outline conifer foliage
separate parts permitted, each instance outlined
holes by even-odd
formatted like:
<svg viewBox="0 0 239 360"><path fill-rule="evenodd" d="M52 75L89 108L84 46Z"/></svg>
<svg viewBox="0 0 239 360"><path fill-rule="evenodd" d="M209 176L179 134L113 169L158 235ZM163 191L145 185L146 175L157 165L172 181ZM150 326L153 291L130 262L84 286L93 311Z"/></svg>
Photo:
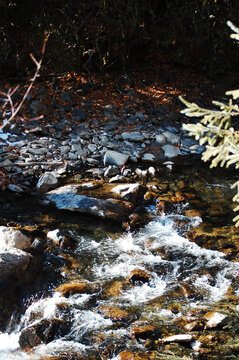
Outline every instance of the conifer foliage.
<svg viewBox="0 0 239 360"><path fill-rule="evenodd" d="M226 95L231 97L226 105L222 102L214 101L212 102L216 109L206 109L201 107L194 103L191 103L180 97L180 99L186 107L180 112L189 117L197 117L201 119L197 124L183 124L183 128L187 131L199 141L201 145L206 145L205 150L202 155L202 160L205 161L211 160L211 168L218 166L224 167L224 166L228 167L233 164L237 170L239 167L239 130L236 130L232 125L232 119L239 115L239 107L236 100L239 99L239 90L226 91ZM233 199L237 204L233 211L239 211L239 180L232 185L232 188L236 188L237 192ZM229 36L239 42L239 29L228 20L227 25L235 32ZM239 214L233 219L237 228L239 225Z"/></svg>

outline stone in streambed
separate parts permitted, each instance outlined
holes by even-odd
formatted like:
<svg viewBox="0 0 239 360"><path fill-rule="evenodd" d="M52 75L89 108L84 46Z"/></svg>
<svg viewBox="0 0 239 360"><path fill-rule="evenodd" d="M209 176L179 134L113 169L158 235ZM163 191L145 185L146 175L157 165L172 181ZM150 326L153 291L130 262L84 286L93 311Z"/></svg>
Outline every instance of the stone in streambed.
<svg viewBox="0 0 239 360"><path fill-rule="evenodd" d="M129 159L129 155L115 151L111 150L107 150L104 156L104 166L111 165L123 166L128 160Z"/></svg>
<svg viewBox="0 0 239 360"><path fill-rule="evenodd" d="M91 286L91 285L86 282L75 281L71 281L73 282L63 284L56 288L55 292L60 292L62 296L67 297L74 294L91 294L93 290Z"/></svg>
<svg viewBox="0 0 239 360"><path fill-rule="evenodd" d="M59 319L44 319L38 323L28 327L22 330L19 340L19 345L23 348L31 348L40 344L43 343L47 344L57 338L64 336L69 330L69 325L66 321Z"/></svg>
<svg viewBox="0 0 239 360"><path fill-rule="evenodd" d="M143 325L136 327L132 328L131 332L131 336L134 338L139 339L145 339L143 340L150 338L154 335L155 329L155 327L151 325Z"/></svg>
<svg viewBox="0 0 239 360"><path fill-rule="evenodd" d="M105 200L78 194L78 185L67 185L51 191L46 194L46 198L54 204L58 209L74 211L89 215L93 215L99 217L107 219L111 219L120 222L124 220L130 213L133 207L133 204L129 202L113 199L107 199Z"/></svg>
<svg viewBox="0 0 239 360"><path fill-rule="evenodd" d="M193 335L189 334L176 334L178 335L173 335L165 338L164 337L162 341L165 343L170 343L174 342L179 343L189 343L193 341Z"/></svg>
<svg viewBox="0 0 239 360"><path fill-rule="evenodd" d="M22 250L29 250L31 246L31 242L29 238L26 236L20 231L13 228L8 227L4 226L0 226L0 250L2 249L7 250L13 248L19 249Z"/></svg>
<svg viewBox="0 0 239 360"><path fill-rule="evenodd" d="M128 311L121 309L115 306L113 306L101 305L99 310L103 316L112 320L113 321L125 321L129 320L131 316Z"/></svg>
<svg viewBox="0 0 239 360"><path fill-rule="evenodd" d="M39 179L36 185L36 189L39 191L47 191L56 187L58 183L58 179L56 177L53 173L47 172L48 173L44 173Z"/></svg>
<svg viewBox="0 0 239 360"><path fill-rule="evenodd" d="M139 183L136 183L132 184L121 184L114 187L113 187L111 191L114 193L115 193L120 196L123 200L132 202L134 203L137 199L138 193L140 188L140 184Z"/></svg>
<svg viewBox="0 0 239 360"><path fill-rule="evenodd" d="M24 281L23 275L26 276L24 274L32 258L32 256L28 253L19 249L13 248L12 248L5 251L0 251L0 281L2 282L6 281L9 277L13 276L20 280L20 281Z"/></svg>

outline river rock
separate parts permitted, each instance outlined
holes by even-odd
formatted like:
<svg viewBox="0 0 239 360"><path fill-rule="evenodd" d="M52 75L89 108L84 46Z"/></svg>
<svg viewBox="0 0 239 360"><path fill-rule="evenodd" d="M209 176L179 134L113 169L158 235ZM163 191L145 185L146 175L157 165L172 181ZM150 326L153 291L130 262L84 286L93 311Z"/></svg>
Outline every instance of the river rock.
<svg viewBox="0 0 239 360"><path fill-rule="evenodd" d="M152 338L153 335L155 330L155 327L151 325L140 325L142 326L135 327L131 329L131 335L133 338L140 339L144 339Z"/></svg>
<svg viewBox="0 0 239 360"><path fill-rule="evenodd" d="M100 307L100 311L104 317L111 319L113 321L124 321L129 320L129 319L131 316L128 311L121 309L116 306L112 306L102 305Z"/></svg>
<svg viewBox="0 0 239 360"><path fill-rule="evenodd" d="M113 192L120 196L123 200L133 202L131 203L135 203L136 202L140 187L140 184L138 183L134 183L136 184L121 184L116 186L112 189L112 193Z"/></svg>
<svg viewBox="0 0 239 360"><path fill-rule="evenodd" d="M52 341L56 338L64 336L69 330L69 325L66 321L59 319L44 319L38 323L23 329L20 335L19 339L19 343L20 347L25 348L31 348L38 345L42 343L46 344Z"/></svg>
<svg viewBox="0 0 239 360"><path fill-rule="evenodd" d="M55 292L60 292L62 296L67 297L74 294L90 294L92 293L92 289L91 285L86 282L78 281L71 281L73 282L63 284L56 288Z"/></svg>
<svg viewBox="0 0 239 360"><path fill-rule="evenodd" d="M4 226L0 226L0 250L7 250L13 248L14 248L22 250L29 250L31 246L31 240L20 231L13 228L8 227Z"/></svg>
<svg viewBox="0 0 239 360"><path fill-rule="evenodd" d="M134 270L132 270L130 274L129 279L132 283L137 284L142 283L149 283L149 282L152 277L151 275L142 270L136 269Z"/></svg>
<svg viewBox="0 0 239 360"><path fill-rule="evenodd" d="M145 138L140 132L123 132L121 135L123 140L131 141L136 142L142 142L146 139Z"/></svg>
<svg viewBox="0 0 239 360"><path fill-rule="evenodd" d="M26 252L19 249L16 249L12 248L7 251L0 251L0 282L4 281L10 277L10 276L14 276L21 280L21 278L27 268L32 257L29 253Z"/></svg>
<svg viewBox="0 0 239 360"><path fill-rule="evenodd" d="M173 158L177 156L180 152L178 148L172 145L168 144L163 146L162 147L163 151L164 150L165 157L168 158Z"/></svg>
<svg viewBox="0 0 239 360"><path fill-rule="evenodd" d="M145 153L144 155L143 153L142 160L144 162L155 162L155 160L156 160L154 155L150 153Z"/></svg>
<svg viewBox="0 0 239 360"><path fill-rule="evenodd" d="M163 337L163 342L166 343L176 342L177 343L189 343L193 341L193 335L189 334L176 334L178 335L174 335L164 338Z"/></svg>
<svg viewBox="0 0 239 360"><path fill-rule="evenodd" d="M53 173L47 172L48 173L44 173L39 179L36 185L36 189L40 191L47 191L56 187L58 183L58 179L56 177Z"/></svg>
<svg viewBox="0 0 239 360"><path fill-rule="evenodd" d="M111 165L123 166L128 160L129 159L129 155L115 151L111 150L107 150L104 156L104 166Z"/></svg>
<svg viewBox="0 0 239 360"><path fill-rule="evenodd" d="M58 209L65 210L76 211L84 214L97 216L103 218L110 219L121 222L129 215L133 207L133 204L129 202L113 199L100 199L83 195L80 195L77 193L78 189L78 185L66 185L51 191L46 194L46 198L54 204Z"/></svg>
<svg viewBox="0 0 239 360"><path fill-rule="evenodd" d="M228 315L217 312L212 312L214 311L210 312L209 312L204 315L203 319L207 321L205 327L207 329L215 328L219 326L222 326L226 324L229 318Z"/></svg>
<svg viewBox="0 0 239 360"><path fill-rule="evenodd" d="M155 139L157 144L161 145L165 145L166 143L166 138L163 134L159 134L157 135L156 135Z"/></svg>

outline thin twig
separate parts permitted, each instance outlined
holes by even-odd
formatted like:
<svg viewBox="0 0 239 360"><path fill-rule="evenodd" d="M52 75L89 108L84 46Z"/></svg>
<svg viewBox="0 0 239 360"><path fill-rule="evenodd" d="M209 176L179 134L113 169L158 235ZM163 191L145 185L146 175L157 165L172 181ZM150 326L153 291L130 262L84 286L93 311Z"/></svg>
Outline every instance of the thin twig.
<svg viewBox="0 0 239 360"><path fill-rule="evenodd" d="M39 71L41 67L45 51L46 43L48 39L48 35L45 31L45 35L44 39L41 53L41 57L39 61L38 62L32 54L29 54L31 58L36 65L36 70L34 75L31 80L30 78L31 83L30 83L21 100L19 104L13 104L12 97L13 94L15 93L19 86L17 86L12 90L14 91L9 90L8 93L0 92L2 95L6 96L6 98L2 107L5 108L6 104L9 103L11 108L11 116L0 126L0 130L2 130L17 114L21 108L28 95L32 88L35 81L39 74Z"/></svg>

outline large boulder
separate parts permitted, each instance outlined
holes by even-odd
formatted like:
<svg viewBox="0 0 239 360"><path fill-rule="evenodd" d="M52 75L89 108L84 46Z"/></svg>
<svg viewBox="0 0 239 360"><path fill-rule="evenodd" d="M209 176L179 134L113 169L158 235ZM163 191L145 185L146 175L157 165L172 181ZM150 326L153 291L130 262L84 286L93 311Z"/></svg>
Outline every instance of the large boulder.
<svg viewBox="0 0 239 360"><path fill-rule="evenodd" d="M51 191L46 194L46 198L55 205L58 209L74 211L79 212L83 214L92 215L103 218L107 219L111 219L120 222L124 220L130 213L133 208L133 204L129 202L110 198L105 200L78 194L79 186L77 185L66 185Z"/></svg>
<svg viewBox="0 0 239 360"><path fill-rule="evenodd" d="M4 226L0 226L0 250L7 250L13 248L24 250L26 251L30 249L31 245L31 240L20 231L13 228Z"/></svg>
<svg viewBox="0 0 239 360"><path fill-rule="evenodd" d="M22 280L23 275L25 272L29 264L32 257L29 253L26 252L19 249L12 248L5 251L0 251L0 282L4 282L5 281L11 277L14 277L15 279ZM15 284L12 284L13 288Z"/></svg>

